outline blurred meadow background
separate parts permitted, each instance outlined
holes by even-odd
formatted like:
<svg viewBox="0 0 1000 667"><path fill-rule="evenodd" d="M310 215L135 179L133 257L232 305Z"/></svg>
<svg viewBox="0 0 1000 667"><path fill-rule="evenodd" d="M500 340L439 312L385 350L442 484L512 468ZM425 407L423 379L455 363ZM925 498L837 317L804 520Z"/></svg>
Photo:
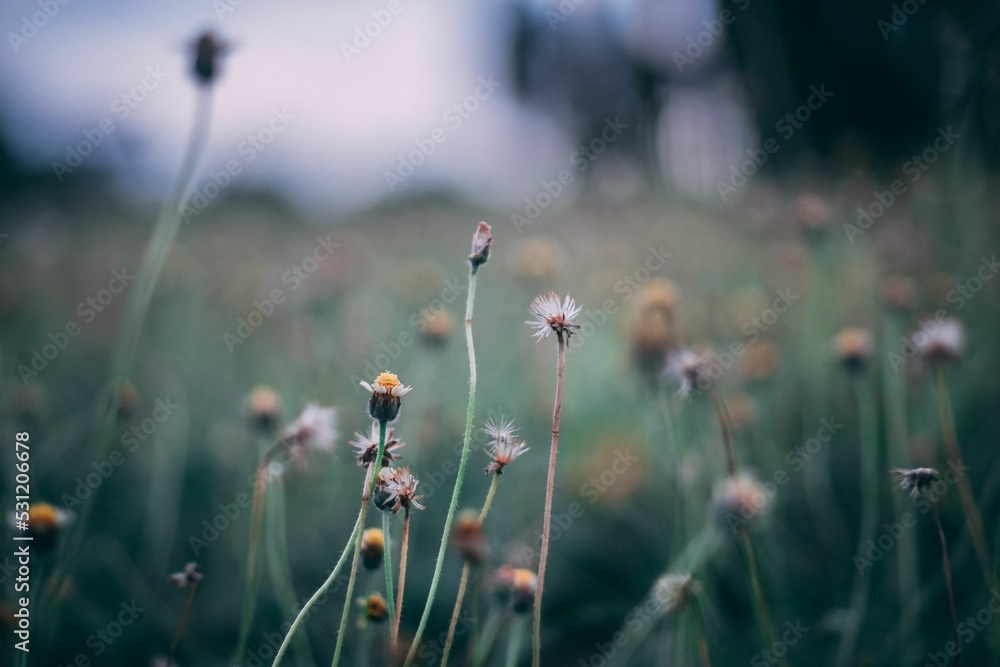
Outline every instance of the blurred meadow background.
<svg viewBox="0 0 1000 667"><path fill-rule="evenodd" d="M482 426L489 418L513 417L529 450L505 471L483 531L450 662L457 665L531 665L531 620L504 596L503 566L537 570L555 381L555 343L532 339L527 306L541 293L570 294L582 308L569 343L541 639L544 665L942 665L958 663L988 665L1000 660L1000 463L999 261L1000 7L994 3L581 0L462 3L454 0L266 3L255 0L84 3L67 0L14 0L0 9L0 407L3 513L15 509L16 433L30 435L30 488L33 507L31 654L17 652L16 529L5 521L0 559L1 665L164 665L182 618L174 665L270 665L292 618L330 573L349 539L365 475L349 445L355 432L370 433L367 383L387 369L410 387L395 429L427 510L413 512L400 641L407 648L420 624L460 458L470 384L463 328L470 242L480 219L492 225L491 260L479 269L474 321L478 382L472 449L458 508L480 509L490 485ZM255 470L276 437L311 402L337 409L333 449L284 458L269 470L254 612L242 654L234 657L245 603ZM283 664L326 665L332 658L347 585L346 569L300 629ZM451 544L414 664L439 665L464 562ZM385 649L390 627L352 599L341 664L396 665ZM889 468L940 470L934 489L901 490ZM381 569L360 571L353 598L386 592ZM744 483L729 476L723 425L731 431ZM196 74L194 40L207 29L216 41ZM155 281L142 268L148 247L165 252ZM193 561L204 579L169 583ZM388 544L398 559L401 523L395 516ZM775 633L761 632L761 592ZM953 628L941 541L957 612Z"/></svg>

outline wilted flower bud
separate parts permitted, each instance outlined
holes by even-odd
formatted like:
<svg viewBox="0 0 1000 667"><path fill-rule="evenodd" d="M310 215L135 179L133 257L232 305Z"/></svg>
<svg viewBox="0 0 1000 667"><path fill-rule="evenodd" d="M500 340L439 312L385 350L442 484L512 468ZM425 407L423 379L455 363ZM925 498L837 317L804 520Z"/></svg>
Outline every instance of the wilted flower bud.
<svg viewBox="0 0 1000 667"><path fill-rule="evenodd" d="M489 557L491 550L478 519L478 512L467 510L461 513L456 520L452 535L452 542L456 549L464 560L474 565L478 565L486 561Z"/></svg>
<svg viewBox="0 0 1000 667"><path fill-rule="evenodd" d="M388 616L388 606L385 600L380 593L375 593L368 596L364 601L365 611L365 617L370 621L377 623L384 621Z"/></svg>
<svg viewBox="0 0 1000 667"><path fill-rule="evenodd" d="M198 82L203 85L208 85L215 79L218 73L219 58L229 50L229 45L218 38L210 31L205 31L193 42L192 47L194 53L193 72Z"/></svg>
<svg viewBox="0 0 1000 667"><path fill-rule="evenodd" d="M515 569L513 573L512 592L511 598L513 611L516 613L526 613L532 610L536 593L537 581L537 575L529 569Z"/></svg>
<svg viewBox="0 0 1000 667"><path fill-rule="evenodd" d="M492 230L490 225L481 221L478 225L473 237L472 246L472 251L468 259L472 273L476 273L479 267L487 262L489 258L492 240L491 232Z"/></svg>
<svg viewBox="0 0 1000 667"><path fill-rule="evenodd" d="M933 484L941 478L939 473L935 468L922 468L902 469L896 468L892 470L896 477L900 488L905 489L909 488L911 497L916 498L921 491L927 493Z"/></svg>

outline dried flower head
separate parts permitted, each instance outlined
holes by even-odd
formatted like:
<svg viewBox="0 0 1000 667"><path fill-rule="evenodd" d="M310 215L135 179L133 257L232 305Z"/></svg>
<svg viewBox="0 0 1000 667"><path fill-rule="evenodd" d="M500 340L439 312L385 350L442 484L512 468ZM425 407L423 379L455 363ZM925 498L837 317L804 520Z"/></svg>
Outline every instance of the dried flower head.
<svg viewBox="0 0 1000 667"><path fill-rule="evenodd" d="M387 603L380 593L375 592L363 600L366 619L372 622L379 623L385 620L388 616L389 611Z"/></svg>
<svg viewBox="0 0 1000 667"><path fill-rule="evenodd" d="M209 31L200 34L192 44L192 49L194 53L193 72L199 84L205 85L209 84L217 77L219 58L230 50L229 44L221 40Z"/></svg>
<svg viewBox="0 0 1000 667"><path fill-rule="evenodd" d="M689 573L667 573L658 578L651 589L651 597L663 606L660 609L662 614L672 613L683 608L693 600L696 595L702 591L702 585Z"/></svg>
<svg viewBox="0 0 1000 667"><path fill-rule="evenodd" d="M513 420L505 420L502 418L488 421L483 430L490 436L491 440L487 445L492 459L485 469L487 475L491 473L502 474L505 467L528 450L525 442L517 439L515 435L516 430Z"/></svg>
<svg viewBox="0 0 1000 667"><path fill-rule="evenodd" d="M928 320L921 323L920 329L913 334L912 343L920 359L931 365L953 363L958 362L963 356L966 345L966 339L963 324L956 318L945 318L936 320Z"/></svg>
<svg viewBox="0 0 1000 667"><path fill-rule="evenodd" d="M910 489L910 496L914 498L918 496L922 491L927 493L933 483L941 479L940 474L935 468L919 468L905 469L895 468L890 471L896 476L898 483L900 489Z"/></svg>
<svg viewBox="0 0 1000 667"><path fill-rule="evenodd" d="M392 469L392 476L386 480L385 485L386 498L384 503L394 514L402 508L408 512L410 508L427 509L419 501L424 497L415 492L420 481L412 473L408 467Z"/></svg>
<svg viewBox="0 0 1000 667"><path fill-rule="evenodd" d="M412 390L412 387L405 386L399 380L396 374L386 371L378 375L372 384L361 381L360 385L371 392L368 408L369 415L377 421L393 421L398 415L401 403L400 398Z"/></svg>
<svg viewBox="0 0 1000 667"><path fill-rule="evenodd" d="M666 375L678 384L678 395L687 396L695 389L703 389L710 386L711 380L708 374L708 355L703 353L696 353L686 347L672 354L668 358L665 370Z"/></svg>
<svg viewBox="0 0 1000 667"><path fill-rule="evenodd" d="M472 251L468 258L472 273L476 273L479 267L487 262L489 258L492 243L491 226L485 222L481 221L478 225L472 241Z"/></svg>
<svg viewBox="0 0 1000 667"><path fill-rule="evenodd" d="M446 344L453 334L455 327L455 318L450 311L442 307L430 309L422 313L420 327L420 341L430 349L440 349Z"/></svg>
<svg viewBox="0 0 1000 667"><path fill-rule="evenodd" d="M378 454L380 434L380 426L378 422L374 421L371 428L370 435L365 435L358 431L355 432L355 438L351 443L357 457L358 465L368 469ZM397 450L405 446L405 442L395 438L393 427L387 427L385 444L381 466L385 470L395 461L402 457Z"/></svg>
<svg viewBox="0 0 1000 667"><path fill-rule="evenodd" d="M577 306L572 298L568 294L561 303L559 297L554 291L547 294L536 297L529 307L530 312L535 319L524 322L537 330L532 335L540 340L548 336L551 332L555 332L560 339L564 334L568 339L580 326L571 321L581 313L582 307Z"/></svg>
<svg viewBox="0 0 1000 667"><path fill-rule="evenodd" d="M316 449L327 452L332 451L337 436L336 421L336 411L332 408L325 408L315 403L308 403L296 419L286 426L282 435L283 439L293 447L307 450Z"/></svg>
<svg viewBox="0 0 1000 667"><path fill-rule="evenodd" d="M455 522L451 538L453 545L465 561L475 565L481 564L489 558L491 550L478 517L478 512L471 510L465 510L459 514Z"/></svg>
<svg viewBox="0 0 1000 667"><path fill-rule="evenodd" d="M385 542L385 538L382 530L378 528L369 528L364 530L361 543L360 550L363 566L369 570L373 570L377 568L381 565L384 553Z"/></svg>
<svg viewBox="0 0 1000 667"><path fill-rule="evenodd" d="M769 499L764 489L757 480L747 474L739 474L735 476L729 476L718 485L713 493L712 504L712 510L717 520L734 530L765 514L769 505Z"/></svg>
<svg viewBox="0 0 1000 667"><path fill-rule="evenodd" d="M853 373L861 373L866 369L874 351L874 344L872 336L868 330L858 327L849 326L840 330L833 341L833 354L846 370Z"/></svg>
<svg viewBox="0 0 1000 667"><path fill-rule="evenodd" d="M193 587L202 581L203 575L197 563L192 561L187 563L184 567L182 571L173 573L169 576L169 583L177 588Z"/></svg>
<svg viewBox="0 0 1000 667"><path fill-rule="evenodd" d="M263 432L270 432L274 430L281 417L283 407L281 397L273 388L263 385L258 385L247 396L245 409L252 427Z"/></svg>

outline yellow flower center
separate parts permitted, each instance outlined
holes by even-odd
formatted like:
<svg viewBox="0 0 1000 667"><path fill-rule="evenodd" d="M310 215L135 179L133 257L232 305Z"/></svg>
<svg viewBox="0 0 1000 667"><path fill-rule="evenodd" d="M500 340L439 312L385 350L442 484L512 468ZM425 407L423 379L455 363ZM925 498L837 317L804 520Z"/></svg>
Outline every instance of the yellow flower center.
<svg viewBox="0 0 1000 667"><path fill-rule="evenodd" d="M29 511L29 523L34 528L55 528L58 524L58 511L53 505L46 503L35 503L30 506Z"/></svg>
<svg viewBox="0 0 1000 667"><path fill-rule="evenodd" d="M396 374L386 371L378 375L373 384L379 385L388 390L390 390L401 384Z"/></svg>

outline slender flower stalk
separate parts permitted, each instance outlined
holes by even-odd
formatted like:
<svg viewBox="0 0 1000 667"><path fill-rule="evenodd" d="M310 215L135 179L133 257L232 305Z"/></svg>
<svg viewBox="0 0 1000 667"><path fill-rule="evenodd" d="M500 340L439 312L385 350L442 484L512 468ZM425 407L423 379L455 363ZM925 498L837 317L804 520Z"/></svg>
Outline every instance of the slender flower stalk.
<svg viewBox="0 0 1000 667"><path fill-rule="evenodd" d="M233 660L236 664L242 662L255 612L259 577L259 560L264 514L271 464L279 456L287 452L295 456L301 456L310 449L332 450L336 434L336 419L334 409L323 408L315 404L308 404L297 418L286 427L280 439L262 458L256 469L251 514L246 579L238 640Z"/></svg>
<svg viewBox="0 0 1000 667"><path fill-rule="evenodd" d="M952 626L953 640L957 652L954 658L954 667L960 667L961 653L961 643L958 628L958 623L947 543L938 508L936 496L931 489L932 484L940 480L940 473L935 468L916 468L912 469L892 469L899 483L899 487L905 489L910 488L910 497L916 497L922 493L929 502L932 510L932 515L938 535L942 551L942 568L948 595Z"/></svg>
<svg viewBox="0 0 1000 667"><path fill-rule="evenodd" d="M372 462L363 488L361 508L359 513L358 524L362 530L366 520L370 497L377 481L382 464L386 438L386 423L385 419L379 419L379 447L377 453ZM331 665L335 667L339 664L347 623L350 613L352 597L357 575L360 553L360 540L355 539L353 559L337 637L334 655ZM373 391L372 405L375 401L375 392ZM398 415L398 399L397 402L396 412ZM376 412L373 408L369 412Z"/></svg>
<svg viewBox="0 0 1000 667"><path fill-rule="evenodd" d="M176 652L191 615L196 597L198 587L203 577L196 563L192 562L187 564L182 572L171 575L170 581L175 586L188 588L189 592L186 604L176 627L168 656L167 667L171 667L174 663Z"/></svg>
<svg viewBox="0 0 1000 667"><path fill-rule="evenodd" d="M535 594L533 616L533 667L541 667L541 623L542 601L550 538L551 516L559 438L559 433L563 396L565 361L565 347L569 338L580 327L571 321L583 310L567 295L561 304L558 296L550 291L548 295L537 297L528 309L535 318L525 323L536 329L534 336L540 340L555 332L557 343L556 385L553 412L549 462L547 477L541 547Z"/></svg>
<svg viewBox="0 0 1000 667"><path fill-rule="evenodd" d="M405 580L407 564L409 530L410 520L410 510L406 507L404 513L400 552L398 583L398 592L390 637L390 653L394 662L398 656L398 639L405 586Z"/></svg>
<svg viewBox="0 0 1000 667"><path fill-rule="evenodd" d="M517 667L518 659L523 636L526 623L526 619L518 617L513 620L511 631L509 635L506 655L504 663L505 667Z"/></svg>
<svg viewBox="0 0 1000 667"><path fill-rule="evenodd" d="M451 501L447 513L428 594L418 627L413 639L411 647L404 663L404 667L411 665L414 659L427 624L436 594L442 571L446 549L463 483L470 447L474 419L477 378L476 362L472 331L472 323L478 271L489 259L492 243L491 226L484 222L480 222L474 235L472 245L472 252L468 259L470 270L464 325L470 372L469 396L462 450Z"/></svg>
<svg viewBox="0 0 1000 667"><path fill-rule="evenodd" d="M390 534L390 519L391 515L388 513L383 513L382 522L385 545L384 565L386 584L387 609L391 625L394 625L395 603L395 594L393 582L392 569L391 541Z"/></svg>
<svg viewBox="0 0 1000 667"><path fill-rule="evenodd" d="M696 598L692 597L688 604L694 624L697 644L702 667L711 667L711 663L709 653L703 619L699 604Z"/></svg>
<svg viewBox="0 0 1000 667"><path fill-rule="evenodd" d="M962 507L970 537L987 586L992 589L997 587L996 575L992 568L985 537L981 512L973 494L967 474L959 474L957 484ZM936 396L942 433L950 464L961 470L963 459L957 435L945 372L944 364L935 364Z"/></svg>

